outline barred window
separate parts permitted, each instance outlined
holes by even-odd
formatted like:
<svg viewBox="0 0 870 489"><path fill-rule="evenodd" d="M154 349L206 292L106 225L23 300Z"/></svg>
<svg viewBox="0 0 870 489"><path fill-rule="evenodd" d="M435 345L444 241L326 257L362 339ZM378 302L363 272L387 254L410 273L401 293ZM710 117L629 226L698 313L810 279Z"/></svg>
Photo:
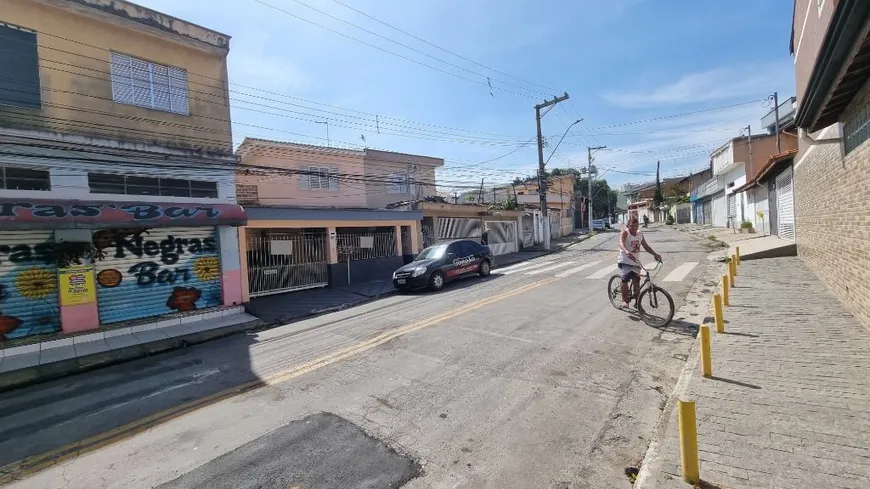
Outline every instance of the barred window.
<svg viewBox="0 0 870 489"><path fill-rule="evenodd" d="M121 175L117 174L97 173L88 173L90 193L103 194L136 195L145 195L192 198L218 198L217 182L198 181L192 180Z"/></svg>
<svg viewBox="0 0 870 489"><path fill-rule="evenodd" d="M189 115L189 108L187 78L187 72L183 69L149 62L118 53L111 52L111 74L113 98L116 102L185 115Z"/></svg>
<svg viewBox="0 0 870 489"><path fill-rule="evenodd" d="M870 103L863 107L849 120L845 121L844 128L844 145L845 153L848 154L870 138Z"/></svg>
<svg viewBox="0 0 870 489"><path fill-rule="evenodd" d="M50 172L45 170L10 167L0 167L0 178L2 178L3 189L12 190L24 190L47 191L51 190L50 177Z"/></svg>

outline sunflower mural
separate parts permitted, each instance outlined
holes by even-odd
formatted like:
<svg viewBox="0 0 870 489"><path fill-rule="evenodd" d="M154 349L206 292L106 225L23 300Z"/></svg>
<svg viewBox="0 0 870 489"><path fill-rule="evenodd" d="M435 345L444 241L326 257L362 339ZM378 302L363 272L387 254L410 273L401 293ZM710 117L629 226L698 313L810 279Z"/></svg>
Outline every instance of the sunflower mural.
<svg viewBox="0 0 870 489"><path fill-rule="evenodd" d="M22 296L28 299L43 299L55 293L57 287L56 282L56 275L50 271L42 268L31 267L20 272L15 279L15 284L18 291Z"/></svg>
<svg viewBox="0 0 870 489"><path fill-rule="evenodd" d="M219 276L220 271L218 258L214 256L205 256L195 260L193 267L196 277L202 282L210 282L216 280Z"/></svg>

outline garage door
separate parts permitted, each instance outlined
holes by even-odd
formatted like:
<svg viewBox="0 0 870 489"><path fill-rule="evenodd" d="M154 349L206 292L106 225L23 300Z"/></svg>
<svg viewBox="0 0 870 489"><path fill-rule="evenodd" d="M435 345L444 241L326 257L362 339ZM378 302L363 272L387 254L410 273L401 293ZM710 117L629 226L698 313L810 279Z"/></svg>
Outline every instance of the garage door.
<svg viewBox="0 0 870 489"><path fill-rule="evenodd" d="M219 261L219 248L214 227L168 228L144 230L103 230L94 232L94 242L104 255L95 265L100 322L104 324L187 311L222 305L221 276Z"/></svg>
<svg viewBox="0 0 870 489"><path fill-rule="evenodd" d="M499 255L516 252L518 251L517 238L517 223L514 221L488 221L485 223L488 234L488 245L494 255Z"/></svg>
<svg viewBox="0 0 870 489"><path fill-rule="evenodd" d="M779 237L783 239L794 241L795 237L795 227L793 193L793 176L791 167L790 167L776 177L778 225Z"/></svg>
<svg viewBox="0 0 870 489"><path fill-rule="evenodd" d="M19 338L34 335L60 331L56 262L52 251L54 243L53 231L17 231L15 232L0 232L0 340Z"/></svg>

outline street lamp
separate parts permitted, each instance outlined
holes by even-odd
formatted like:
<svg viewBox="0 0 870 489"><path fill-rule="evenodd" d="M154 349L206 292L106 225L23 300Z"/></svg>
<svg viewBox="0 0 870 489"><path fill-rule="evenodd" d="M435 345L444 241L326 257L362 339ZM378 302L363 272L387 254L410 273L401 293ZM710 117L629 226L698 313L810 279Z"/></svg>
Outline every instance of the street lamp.
<svg viewBox="0 0 870 489"><path fill-rule="evenodd" d="M329 128L329 122L327 121L315 121L315 123L320 124L325 124L326 126L326 131L327 147L330 147Z"/></svg>
<svg viewBox="0 0 870 489"><path fill-rule="evenodd" d="M553 156L563 140L564 140L571 128L575 125L585 120L581 118L575 121L567 127L565 132L560 139L556 146L553 150L544 165L546 165Z"/></svg>

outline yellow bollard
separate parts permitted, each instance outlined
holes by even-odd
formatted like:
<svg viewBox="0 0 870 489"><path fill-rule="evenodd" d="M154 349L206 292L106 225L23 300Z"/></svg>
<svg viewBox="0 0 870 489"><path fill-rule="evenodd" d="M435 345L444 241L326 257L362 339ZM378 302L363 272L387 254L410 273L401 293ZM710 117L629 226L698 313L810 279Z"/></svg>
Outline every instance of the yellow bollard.
<svg viewBox="0 0 870 489"><path fill-rule="evenodd" d="M732 259L734 271L733 273L736 277L738 273L737 267L738 263L737 262L737 255L735 254L732 255Z"/></svg>
<svg viewBox="0 0 870 489"><path fill-rule="evenodd" d="M702 373L704 377L712 377L711 347L710 332L708 325L702 325L700 328L700 341L701 349L700 356Z"/></svg>
<svg viewBox="0 0 870 489"><path fill-rule="evenodd" d="M730 306L729 294L730 282L728 274L722 276L722 298L724 306Z"/></svg>
<svg viewBox="0 0 870 489"><path fill-rule="evenodd" d="M741 259L740 254L740 250L739 246L736 246L735 249L735 254L737 261L737 265L740 265L740 261Z"/></svg>
<svg viewBox="0 0 870 489"><path fill-rule="evenodd" d="M733 257L729 260L728 265L728 274L730 278L730 285L732 288L735 287L736 282L735 278L736 274L736 266L734 262Z"/></svg>
<svg viewBox="0 0 870 489"><path fill-rule="evenodd" d="M724 333L725 331L723 312L722 299L719 294L714 294L713 298L714 316L716 329L717 333Z"/></svg>
<svg viewBox="0 0 870 489"><path fill-rule="evenodd" d="M695 401L686 401L678 400L678 418L680 445L682 472L683 480L691 484L696 484L700 482L699 463L696 420L695 407Z"/></svg>

